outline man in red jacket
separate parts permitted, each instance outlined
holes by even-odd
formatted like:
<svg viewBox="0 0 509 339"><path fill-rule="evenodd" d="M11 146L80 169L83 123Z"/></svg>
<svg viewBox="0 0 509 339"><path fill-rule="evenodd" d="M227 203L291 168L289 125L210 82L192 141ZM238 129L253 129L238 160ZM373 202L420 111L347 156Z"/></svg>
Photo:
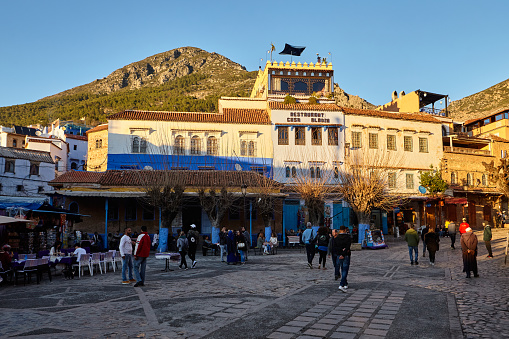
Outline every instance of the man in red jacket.
<svg viewBox="0 0 509 339"><path fill-rule="evenodd" d="M462 222L460 225L459 231L460 235L465 233L467 228L469 228L470 227L468 223L466 222L466 218L464 218L463 217Z"/></svg>
<svg viewBox="0 0 509 339"><path fill-rule="evenodd" d="M134 252L134 270L135 276L137 281L134 287L144 286L145 277L146 261L149 255L150 251L151 242L150 237L147 232L147 227L142 225L141 229L141 233L136 240L136 244Z"/></svg>

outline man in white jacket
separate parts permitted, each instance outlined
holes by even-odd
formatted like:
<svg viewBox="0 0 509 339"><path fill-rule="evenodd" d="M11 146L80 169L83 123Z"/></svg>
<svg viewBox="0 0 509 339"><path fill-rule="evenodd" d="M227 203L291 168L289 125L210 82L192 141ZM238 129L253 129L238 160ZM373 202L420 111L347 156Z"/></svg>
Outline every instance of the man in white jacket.
<svg viewBox="0 0 509 339"><path fill-rule="evenodd" d="M130 236L131 234L131 228L126 228L123 237L121 238L119 248L122 259L122 284L128 284L137 281L133 277L133 271L132 250L133 250L132 246L133 244ZM128 269L129 280L127 280L126 272Z"/></svg>

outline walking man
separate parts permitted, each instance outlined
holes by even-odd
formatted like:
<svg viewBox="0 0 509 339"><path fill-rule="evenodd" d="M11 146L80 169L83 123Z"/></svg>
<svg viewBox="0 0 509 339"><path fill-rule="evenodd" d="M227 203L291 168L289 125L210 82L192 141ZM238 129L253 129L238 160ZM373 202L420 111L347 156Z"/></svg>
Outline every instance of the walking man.
<svg viewBox="0 0 509 339"><path fill-rule="evenodd" d="M429 232L430 228L428 225L425 225L425 227L421 232L421 239L423 242L423 255L421 256L425 257L426 255L426 244L424 240L425 235Z"/></svg>
<svg viewBox="0 0 509 339"><path fill-rule="evenodd" d="M146 265L147 258L149 257L150 251L151 242L150 237L147 232L147 226L141 226L141 233L136 240L136 244L134 252L134 271L137 281L134 287L144 286Z"/></svg>
<svg viewBox="0 0 509 339"><path fill-rule="evenodd" d="M196 230L196 226L195 224L191 224L190 226L191 228L188 233L188 237L187 237L189 245L188 251L188 255L191 260L191 268L195 268L197 261L195 260L197 248L198 246L199 234Z"/></svg>
<svg viewBox="0 0 509 339"><path fill-rule="evenodd" d="M471 278L471 271L473 271L475 277L479 277L478 272L476 259L477 253L477 246L478 242L477 237L472 231L472 230L469 226L461 236L461 243L463 259L464 268L463 270L466 274L466 278Z"/></svg>
<svg viewBox="0 0 509 339"><path fill-rule="evenodd" d="M131 228L126 228L122 237L120 241L119 249L122 260L122 284L128 284L137 281L133 277L133 272L132 249L132 241L130 236L131 234ZM126 272L128 270L129 280L127 280Z"/></svg>
<svg viewBox="0 0 509 339"><path fill-rule="evenodd" d="M309 268L312 269L313 268L312 263L315 253L315 245L313 241L314 239L313 233L312 226L311 222L307 222L307 229L303 232L302 236L302 240L305 245L308 263Z"/></svg>
<svg viewBox="0 0 509 339"><path fill-rule="evenodd" d="M488 258L493 258L492 250L491 246L492 234L491 228L489 224L483 223L484 228L483 239L484 242L487 250L488 252Z"/></svg>
<svg viewBox="0 0 509 339"><path fill-rule="evenodd" d="M219 235L220 243L219 241L220 252L221 262L225 262L224 261L223 257L226 252L226 248L227 236L226 227L223 227L220 232Z"/></svg>
<svg viewBox="0 0 509 339"><path fill-rule="evenodd" d="M333 247L337 252L337 265L341 270L341 277L340 284L338 289L345 293L347 292L348 286L347 277L349 269L350 264L351 250L350 251L351 243L351 238L345 226L340 226L339 233L335 239L334 237L334 243Z"/></svg>
<svg viewBox="0 0 509 339"><path fill-rule="evenodd" d="M452 221L449 223L448 230L449 235L451 242L451 249L455 249L456 228L456 225L454 221Z"/></svg>
<svg viewBox="0 0 509 339"><path fill-rule="evenodd" d="M419 236L416 230L416 226L415 224L405 232L405 241L407 242L408 246L411 265L414 265L414 259L413 254L415 254L415 265L418 265L418 250Z"/></svg>

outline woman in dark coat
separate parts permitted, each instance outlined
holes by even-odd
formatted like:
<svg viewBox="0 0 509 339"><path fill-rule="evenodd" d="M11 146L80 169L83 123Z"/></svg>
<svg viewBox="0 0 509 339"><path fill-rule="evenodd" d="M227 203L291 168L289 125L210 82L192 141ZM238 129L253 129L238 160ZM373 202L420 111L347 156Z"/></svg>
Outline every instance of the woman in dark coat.
<svg viewBox="0 0 509 339"><path fill-rule="evenodd" d="M461 243L464 269L463 270L466 274L466 278L470 278L470 271L474 271L474 277L479 277L477 267L476 257L477 255L477 242L478 244L477 235L473 234L472 230L469 226L466 230L466 232L461 235Z"/></svg>
<svg viewBox="0 0 509 339"><path fill-rule="evenodd" d="M227 264L236 264L238 260L237 244L236 241L233 231L229 230L227 236L227 254L228 252L227 259Z"/></svg>
<svg viewBox="0 0 509 339"><path fill-rule="evenodd" d="M434 228L429 228L429 232L424 235L424 242L428 250L430 263L433 267L435 264L435 257L436 251L440 250L439 249L439 240L440 242L439 234L435 232Z"/></svg>
<svg viewBox="0 0 509 339"><path fill-rule="evenodd" d="M317 248L319 255L319 262L318 269L320 269L322 264L323 269L327 269L325 268L327 254L330 237L328 233L329 229L323 226L318 229L316 238L316 242Z"/></svg>

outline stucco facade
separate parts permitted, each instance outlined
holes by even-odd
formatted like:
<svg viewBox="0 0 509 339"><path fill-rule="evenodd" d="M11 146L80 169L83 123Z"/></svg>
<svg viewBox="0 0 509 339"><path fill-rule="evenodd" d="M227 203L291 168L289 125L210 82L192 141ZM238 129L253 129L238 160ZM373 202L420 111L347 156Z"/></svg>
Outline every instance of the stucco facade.
<svg viewBox="0 0 509 339"><path fill-rule="evenodd" d="M107 170L108 148L108 124L102 124L88 131L87 132L88 141L87 162L87 170L90 171L101 172Z"/></svg>

